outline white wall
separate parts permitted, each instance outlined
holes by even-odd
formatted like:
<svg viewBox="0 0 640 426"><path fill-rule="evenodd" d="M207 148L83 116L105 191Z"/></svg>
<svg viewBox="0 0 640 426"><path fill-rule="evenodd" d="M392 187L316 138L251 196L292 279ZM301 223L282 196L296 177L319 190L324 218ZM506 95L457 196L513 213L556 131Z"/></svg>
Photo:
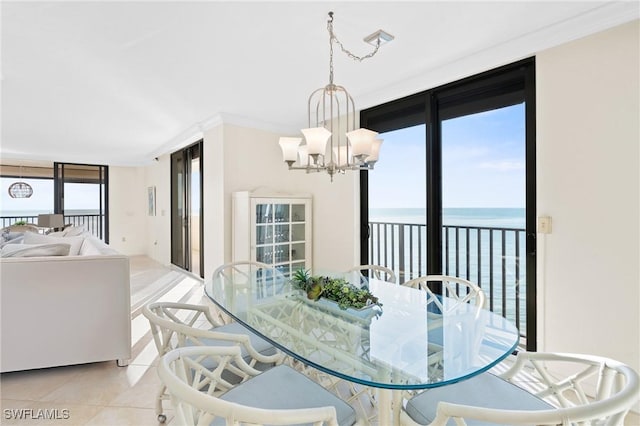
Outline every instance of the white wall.
<svg viewBox="0 0 640 426"><path fill-rule="evenodd" d="M146 187L144 185L145 168L127 167L110 167L109 169L109 243L116 250L124 254L131 255L143 254L147 253Z"/></svg>
<svg viewBox="0 0 640 426"><path fill-rule="evenodd" d="M213 227L215 235L206 235L207 244L215 244L215 249L205 248L205 278L221 263L231 261L231 194L235 191L249 191L261 188L288 193L311 193L313 197L313 260L315 268L342 270L352 266L359 256L353 236L358 228L353 210L357 207L358 191L357 173L336 176L332 184L327 173L307 174L302 171L289 171L282 159L278 141L279 135L265 131L225 124L205 132L205 163L216 169L205 173L205 229Z"/></svg>
<svg viewBox="0 0 640 426"><path fill-rule="evenodd" d="M209 130L204 136L203 149L204 167L203 180L204 242L204 255L205 279L210 278L215 269L225 262L225 207L226 203L224 194L225 172L223 129L222 125Z"/></svg>
<svg viewBox="0 0 640 426"><path fill-rule="evenodd" d="M640 176L639 38L639 23L631 23L539 53L536 58L537 114L537 203L538 215L550 215L553 220L552 234L538 237L539 316L539 350L580 352L609 356L629 364L640 372L640 248Z"/></svg>
<svg viewBox="0 0 640 426"><path fill-rule="evenodd" d="M159 161L145 167L109 167L110 225L110 245L121 253L129 255L146 255L167 266L170 262L170 155L159 157ZM156 216L148 216L148 189L151 185L156 187Z"/></svg>
<svg viewBox="0 0 640 426"><path fill-rule="evenodd" d="M141 182L145 196L144 213L146 220L146 232L147 236L146 245L146 254L156 261L165 265L169 265L171 261L171 245L170 180L170 155L168 154L160 157L149 166L144 168L145 172L144 177ZM156 216L148 216L148 207L146 199L147 187L156 187Z"/></svg>

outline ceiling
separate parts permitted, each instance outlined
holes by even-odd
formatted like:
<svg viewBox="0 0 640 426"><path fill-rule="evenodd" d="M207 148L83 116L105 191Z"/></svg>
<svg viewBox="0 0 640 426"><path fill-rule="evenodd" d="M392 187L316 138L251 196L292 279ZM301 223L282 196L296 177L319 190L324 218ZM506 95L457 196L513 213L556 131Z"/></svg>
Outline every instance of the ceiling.
<svg viewBox="0 0 640 426"><path fill-rule="evenodd" d="M327 11L335 11L334 32L354 54L365 55L372 47L361 40L380 28L396 36L375 57L358 63L335 48L335 82L348 88L360 110L533 55L544 49L639 18L639 2L554 1L466 2L149 2L1 2L1 79L2 123L0 149L2 160L12 158L118 165L146 164L220 121L251 126L291 135L306 126L306 103L310 92L328 83L328 54Z"/></svg>

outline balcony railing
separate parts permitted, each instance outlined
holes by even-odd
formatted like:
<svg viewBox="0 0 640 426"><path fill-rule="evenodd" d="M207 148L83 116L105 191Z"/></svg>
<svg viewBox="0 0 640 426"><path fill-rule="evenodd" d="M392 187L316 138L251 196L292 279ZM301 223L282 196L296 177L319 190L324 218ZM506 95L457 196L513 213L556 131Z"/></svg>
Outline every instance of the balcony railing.
<svg viewBox="0 0 640 426"><path fill-rule="evenodd" d="M104 215L98 214L79 214L77 215L64 215L64 221L65 225L82 226L93 235L103 240L105 219ZM2 224L2 228L15 224L17 222L23 221L30 224L37 224L38 216L1 216L0 219Z"/></svg>
<svg viewBox="0 0 640 426"><path fill-rule="evenodd" d="M442 228L443 236L443 273L464 278L477 284L485 291L488 301L488 308L514 322L524 338L526 327L526 316L524 294L526 296L525 229L513 228L446 225ZM426 274L426 226L422 224L379 222L369 222L370 233L369 244L369 255L370 263L386 266L392 269L401 282Z"/></svg>

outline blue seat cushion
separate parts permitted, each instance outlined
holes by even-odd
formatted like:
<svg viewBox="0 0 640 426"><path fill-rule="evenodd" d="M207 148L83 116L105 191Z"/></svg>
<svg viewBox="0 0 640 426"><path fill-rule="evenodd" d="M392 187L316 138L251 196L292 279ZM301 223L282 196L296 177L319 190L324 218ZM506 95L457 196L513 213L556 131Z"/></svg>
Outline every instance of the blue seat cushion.
<svg viewBox="0 0 640 426"><path fill-rule="evenodd" d="M276 353L276 348L270 343L249 330L245 327L237 322L233 322L213 329L211 330L232 334L243 334L248 335L252 346L256 351L264 355L272 355ZM246 359L248 356L243 346L242 349L242 356ZM217 341L223 345L227 342L221 341Z"/></svg>
<svg viewBox="0 0 640 426"><path fill-rule="evenodd" d="M237 323L231 323L223 326L211 328L210 331L231 334L248 335L249 337L250 343L256 351L264 355L273 355L278 351L272 344L258 336L243 326ZM226 340L222 340L207 338L198 338L202 345L207 346L222 346L237 345L236 341ZM248 362L251 358L242 344L241 347L241 353L244 359ZM196 343L189 337L185 345L188 346L192 346Z"/></svg>
<svg viewBox="0 0 640 426"><path fill-rule="evenodd" d="M266 409L299 409L332 406L336 409L338 425L344 426L354 425L356 419L356 414L354 409L342 400L318 384L302 374L285 365L280 365L266 371L255 377L234 387L219 398L223 400L251 407ZM211 424L212 426L225 425L225 419L217 418Z"/></svg>
<svg viewBox="0 0 640 426"><path fill-rule="evenodd" d="M250 331L239 323L231 323L218 327L212 328L210 331L232 334L241 334L248 335L251 344L256 351L267 356L276 354L277 349L268 342ZM236 345L234 341L204 338L200 339L201 345L208 346L223 346ZM225 370L223 374L224 379L232 383L236 383L240 381L241 377L233 375L229 371ZM258 370L263 371L273 367L274 363L268 363L256 362L253 367ZM243 345L240 345L242 358L249 364L253 358L247 351ZM204 366L212 370L218 365L212 358L209 357L202 362ZM187 346L192 346L196 343L188 339L186 343Z"/></svg>
<svg viewBox="0 0 640 426"><path fill-rule="evenodd" d="M484 373L474 377L452 384L426 390L412 398L408 401L405 408L408 415L417 423L425 425L430 423L435 419L437 406L440 401L476 407L511 410L544 410L553 409L554 407L527 391L490 373ZM469 426L493 425L493 423L482 422L472 419L464 419ZM454 424L452 419L448 424Z"/></svg>

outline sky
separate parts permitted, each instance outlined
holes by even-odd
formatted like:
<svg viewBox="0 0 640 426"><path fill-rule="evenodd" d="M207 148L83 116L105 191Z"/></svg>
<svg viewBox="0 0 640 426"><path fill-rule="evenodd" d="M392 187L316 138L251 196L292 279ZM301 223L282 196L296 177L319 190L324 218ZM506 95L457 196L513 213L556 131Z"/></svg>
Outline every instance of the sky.
<svg viewBox="0 0 640 426"><path fill-rule="evenodd" d="M22 212L53 213L54 208L53 195L53 179L46 179L8 178L2 177L0 180L0 215L11 216L13 212ZM65 183L65 210L82 210L93 209L97 210L99 207L99 188L97 184L87 184ZM32 186L33 194L30 198L17 199L11 198L8 193L9 186L16 181L22 181L27 183Z"/></svg>
<svg viewBox="0 0 640 426"><path fill-rule="evenodd" d="M504 108L447 120L442 123L443 207L508 207L525 208L525 138L524 103ZM421 125L381 134L384 141L381 148L380 158L373 171L369 173L369 202L371 208L426 208L425 157L425 125Z"/></svg>

